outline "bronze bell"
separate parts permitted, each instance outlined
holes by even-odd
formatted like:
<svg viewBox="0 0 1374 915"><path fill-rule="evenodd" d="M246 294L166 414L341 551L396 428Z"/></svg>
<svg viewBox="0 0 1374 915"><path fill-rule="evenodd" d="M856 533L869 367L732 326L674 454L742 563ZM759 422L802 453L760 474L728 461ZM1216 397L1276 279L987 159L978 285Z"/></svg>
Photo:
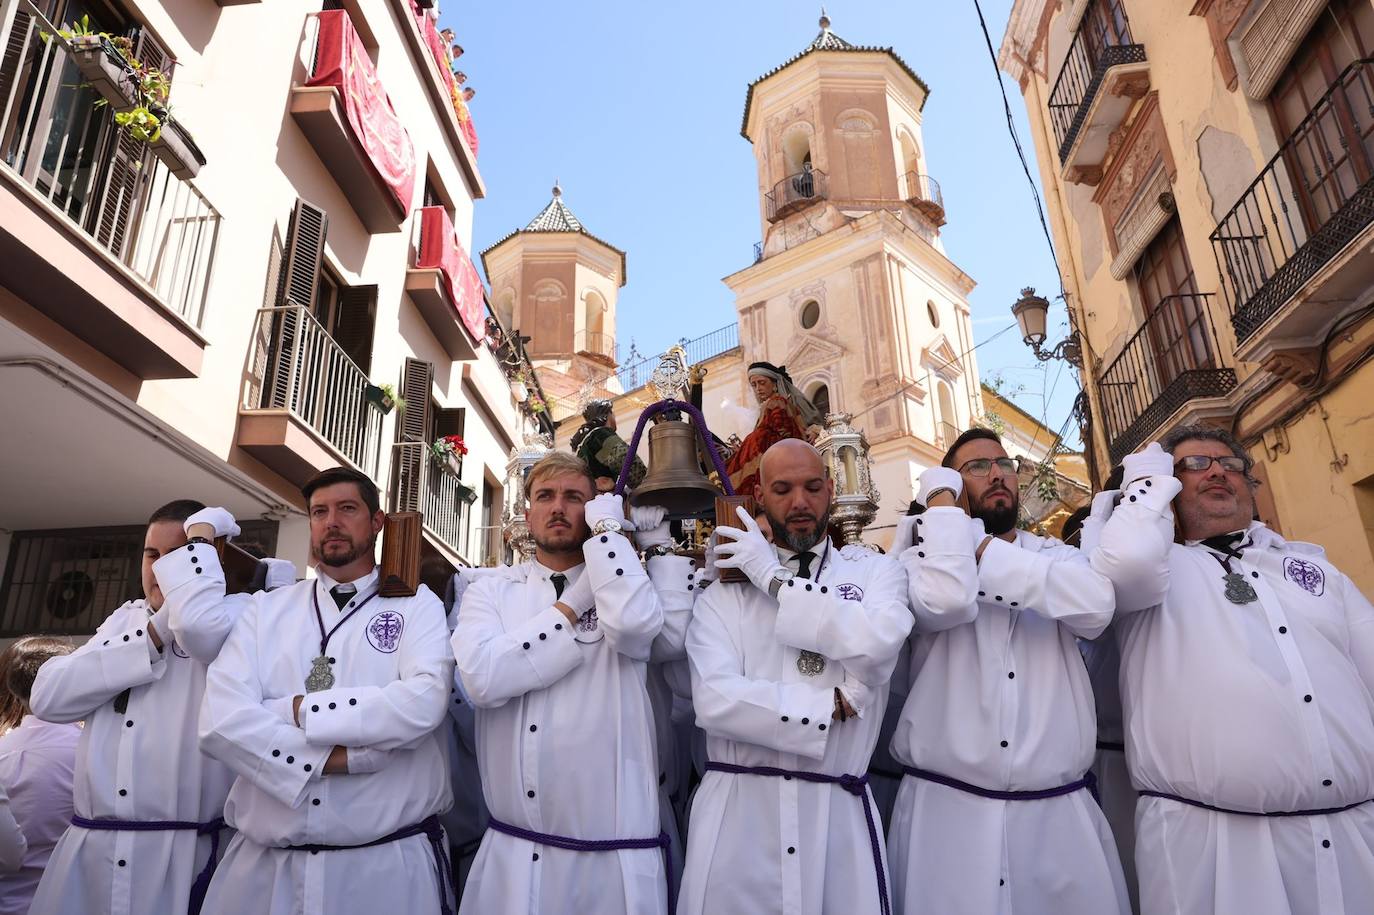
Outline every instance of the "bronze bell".
<svg viewBox="0 0 1374 915"><path fill-rule="evenodd" d="M630 495L630 504L663 506L671 520L712 516L715 500L722 492L701 472L697 454L697 435L692 425L685 421L666 420L649 428L649 461L646 476Z"/></svg>

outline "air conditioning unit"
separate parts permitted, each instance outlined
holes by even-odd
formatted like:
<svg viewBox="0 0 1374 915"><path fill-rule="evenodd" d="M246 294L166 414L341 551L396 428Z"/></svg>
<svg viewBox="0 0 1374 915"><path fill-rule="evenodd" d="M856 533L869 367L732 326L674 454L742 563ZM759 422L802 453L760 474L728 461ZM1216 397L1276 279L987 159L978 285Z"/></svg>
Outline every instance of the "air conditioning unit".
<svg viewBox="0 0 1374 915"><path fill-rule="evenodd" d="M98 623L137 591L133 583L135 574L134 561L128 558L57 560L50 565L47 578L49 583L44 599L44 613L56 620L71 620L85 614L92 615Z"/></svg>

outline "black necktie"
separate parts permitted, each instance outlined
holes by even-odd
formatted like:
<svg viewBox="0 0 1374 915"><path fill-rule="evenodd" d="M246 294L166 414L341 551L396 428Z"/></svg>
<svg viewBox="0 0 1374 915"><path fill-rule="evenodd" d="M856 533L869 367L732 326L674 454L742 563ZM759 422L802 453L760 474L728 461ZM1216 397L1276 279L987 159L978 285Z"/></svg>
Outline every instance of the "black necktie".
<svg viewBox="0 0 1374 915"><path fill-rule="evenodd" d="M567 584L567 577L562 573L555 573L550 576L550 581L554 584L556 595L556 599L560 598Z"/></svg>
<svg viewBox="0 0 1374 915"><path fill-rule="evenodd" d="M804 578L809 578L811 573L811 565L816 557L814 553L808 551L804 551L795 556L798 562L798 566L797 577Z"/></svg>
<svg viewBox="0 0 1374 915"><path fill-rule="evenodd" d="M1242 531L1210 537L1202 540L1201 544L1229 557L1240 558L1243 549L1250 544L1241 542L1246 538L1246 532Z"/></svg>
<svg viewBox="0 0 1374 915"><path fill-rule="evenodd" d="M345 585L336 585L329 591L335 602L338 609L342 610L345 604L356 595L356 588L351 588L348 590L344 590Z"/></svg>

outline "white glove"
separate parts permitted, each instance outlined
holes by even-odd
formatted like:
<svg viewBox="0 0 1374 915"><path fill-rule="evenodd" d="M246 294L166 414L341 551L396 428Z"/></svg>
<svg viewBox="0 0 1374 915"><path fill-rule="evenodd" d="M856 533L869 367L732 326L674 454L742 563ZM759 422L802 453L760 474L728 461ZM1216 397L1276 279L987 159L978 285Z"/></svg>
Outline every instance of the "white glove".
<svg viewBox="0 0 1374 915"><path fill-rule="evenodd" d="M950 490L956 501L962 492L962 475L954 469L941 466L935 466L924 471L919 478L919 485L918 502L922 505L928 507L928 501L931 495L938 490L945 489Z"/></svg>
<svg viewBox="0 0 1374 915"><path fill-rule="evenodd" d="M718 557L715 548L718 542L714 532L707 538L704 554L704 566L695 572L694 581L698 586L699 591L702 584L715 581L719 575L715 564Z"/></svg>
<svg viewBox="0 0 1374 915"><path fill-rule="evenodd" d="M1089 517L1105 523L1111 516L1115 507L1116 500L1121 492L1117 490L1106 490L1093 495Z"/></svg>
<svg viewBox="0 0 1374 915"><path fill-rule="evenodd" d="M715 548L717 569L740 568L756 587L766 592L777 569L782 566L775 549L764 537L759 526L742 505L737 510L737 515L744 524L744 529L724 526L716 528L715 533L718 538L722 538Z"/></svg>
<svg viewBox="0 0 1374 915"><path fill-rule="evenodd" d="M889 552L890 555L900 555L915 543L918 516L912 515L905 515L899 520Z"/></svg>
<svg viewBox="0 0 1374 915"><path fill-rule="evenodd" d="M278 588L293 585L298 580L296 567L291 561L277 558L267 558L261 561L266 562L267 568L264 587L268 592Z"/></svg>
<svg viewBox="0 0 1374 915"><path fill-rule="evenodd" d="M184 522L183 529L188 532L194 525L203 523L211 525L214 529L215 534L214 539L238 536L241 532L232 514L222 507L208 507L194 513Z"/></svg>
<svg viewBox="0 0 1374 915"><path fill-rule="evenodd" d="M1123 460L1123 489L1132 482L1154 476L1173 476L1174 457L1162 449L1158 442L1152 442L1141 451L1127 455Z"/></svg>
<svg viewBox="0 0 1374 915"><path fill-rule="evenodd" d="M347 774L368 774L380 771L384 768L391 754L391 750L385 750L372 747L347 747Z"/></svg>
<svg viewBox="0 0 1374 915"><path fill-rule="evenodd" d="M589 528L593 528L603 520L613 520L623 527L629 527L624 512L622 496L611 493L604 493L597 496L587 503L585 509L585 521Z"/></svg>
<svg viewBox="0 0 1374 915"><path fill-rule="evenodd" d="M591 584L591 577L588 570L584 570L577 580L565 588L558 601L569 607L580 617L592 608L594 604L594 594Z"/></svg>
<svg viewBox="0 0 1374 915"><path fill-rule="evenodd" d="M636 533L635 542L642 551L654 546L671 545L672 541L669 524L666 518L666 509L660 506L649 506L632 506L630 512Z"/></svg>

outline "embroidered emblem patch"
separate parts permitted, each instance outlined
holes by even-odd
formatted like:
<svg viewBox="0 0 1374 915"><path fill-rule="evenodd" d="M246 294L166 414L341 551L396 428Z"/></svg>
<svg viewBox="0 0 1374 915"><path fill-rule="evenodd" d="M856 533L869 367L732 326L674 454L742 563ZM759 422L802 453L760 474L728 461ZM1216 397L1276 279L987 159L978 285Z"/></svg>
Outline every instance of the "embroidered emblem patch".
<svg viewBox="0 0 1374 915"><path fill-rule="evenodd" d="M858 601L862 600L864 592L860 587L851 583L843 583L836 586L836 592L842 599Z"/></svg>
<svg viewBox="0 0 1374 915"><path fill-rule="evenodd" d="M600 631L596 608L593 607L580 617L574 627L574 638L578 641L584 643L592 643L598 641L604 637L604 632Z"/></svg>
<svg viewBox="0 0 1374 915"><path fill-rule="evenodd" d="M1294 557L1285 557L1283 564L1285 577L1315 596L1321 596L1324 592L1324 574L1320 567L1308 561Z"/></svg>
<svg viewBox="0 0 1374 915"><path fill-rule="evenodd" d="M366 629L367 639L374 649L384 653L391 653L397 650L404 625L404 617L395 611L385 610L376 614L370 619Z"/></svg>

